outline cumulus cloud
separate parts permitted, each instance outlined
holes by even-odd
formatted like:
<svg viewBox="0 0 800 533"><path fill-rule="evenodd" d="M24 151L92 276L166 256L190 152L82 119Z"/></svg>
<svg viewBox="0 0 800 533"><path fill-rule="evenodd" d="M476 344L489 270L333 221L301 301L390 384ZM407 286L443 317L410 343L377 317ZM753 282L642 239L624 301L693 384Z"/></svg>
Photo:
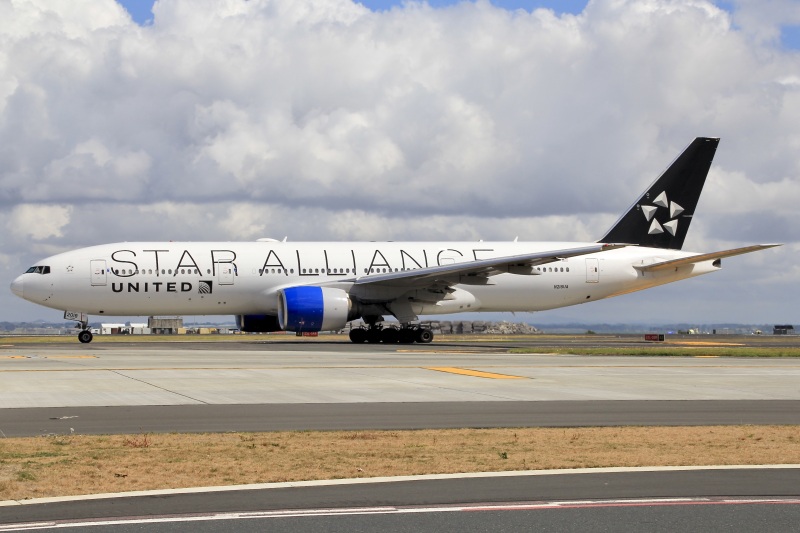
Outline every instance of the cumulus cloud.
<svg viewBox="0 0 800 533"><path fill-rule="evenodd" d="M14 207L7 223L7 229L11 235L21 235L36 240L42 240L54 237L63 237L62 230L70 221L72 207L67 205L52 205L48 206L42 205L22 204Z"/></svg>
<svg viewBox="0 0 800 533"><path fill-rule="evenodd" d="M417 1L377 13L349 0L158 0L151 25L138 26L114 0L36 1L0 3L0 169L0 221L21 235L56 249L125 240L289 238L293 240L510 239L567 240L599 238L625 207L697 135L722 136L718 156L687 246L737 245L750 240L771 241L777 227L789 242L796 241L793 206L799 203L800 55L779 48L780 25L800 21L794 2L735 2L734 16L705 0L594 0L577 16L543 9L507 11L480 0L436 9ZM5 279L36 259L27 239L10 235L0 244L14 258L2 273ZM35 234L20 229L20 213L38 210L49 221Z"/></svg>

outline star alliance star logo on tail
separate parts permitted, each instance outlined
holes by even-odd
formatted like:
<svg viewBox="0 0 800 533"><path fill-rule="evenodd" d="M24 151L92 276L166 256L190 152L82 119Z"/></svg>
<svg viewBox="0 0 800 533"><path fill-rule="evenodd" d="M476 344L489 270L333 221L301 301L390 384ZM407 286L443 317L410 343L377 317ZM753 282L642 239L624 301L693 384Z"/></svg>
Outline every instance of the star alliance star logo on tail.
<svg viewBox="0 0 800 533"><path fill-rule="evenodd" d="M673 236L675 236L678 228L678 221L677 216L684 211L684 208L675 202L669 202L665 190L657 196L653 202L654 205L641 205L641 210L648 221L652 221L648 231L649 235L659 234L664 232L665 230ZM655 216L660 207L669 209L669 221L660 223Z"/></svg>

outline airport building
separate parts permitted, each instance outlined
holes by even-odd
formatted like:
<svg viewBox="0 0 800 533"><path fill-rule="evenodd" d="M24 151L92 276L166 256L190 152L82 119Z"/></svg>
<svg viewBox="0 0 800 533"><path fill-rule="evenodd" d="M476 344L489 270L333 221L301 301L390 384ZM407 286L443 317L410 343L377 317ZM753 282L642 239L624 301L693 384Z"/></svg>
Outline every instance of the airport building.
<svg viewBox="0 0 800 533"><path fill-rule="evenodd" d="M177 334L184 331L183 317L160 317L150 316L148 320L147 326L152 334Z"/></svg>

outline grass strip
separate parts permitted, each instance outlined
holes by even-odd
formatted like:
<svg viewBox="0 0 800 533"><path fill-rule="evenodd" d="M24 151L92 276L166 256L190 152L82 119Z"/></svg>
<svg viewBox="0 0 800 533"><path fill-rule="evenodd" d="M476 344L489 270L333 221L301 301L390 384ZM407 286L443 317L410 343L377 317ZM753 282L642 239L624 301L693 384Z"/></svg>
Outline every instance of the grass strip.
<svg viewBox="0 0 800 533"><path fill-rule="evenodd" d="M727 464L800 464L800 426L708 426L702 427L525 428L398 431L358 431L195 434L156 434L97 436L75 435L0 439L0 501L43 497L173 488L307 480L446 473L623 466L693 466Z"/></svg>
<svg viewBox="0 0 800 533"><path fill-rule="evenodd" d="M495 347L501 351L514 354L593 355L599 356L678 357L731 357L754 358L800 358L800 349L794 337L756 336L746 336L747 346L740 344L742 337L728 336L676 338L664 343L655 344L643 342L640 335L615 336L611 335L519 335L515 336L472 334L468 335L440 335L428 349L436 350L436 344L467 343L471 344L516 343L531 343L532 345L513 348ZM350 343L346 335L327 334L316 337L298 337L282 334L256 335L210 335L96 335L92 345L103 344L195 343L277 343ZM21 345L44 345L78 342L71 336L0 336L0 349ZM590 339L594 346L564 346L564 342L575 341L584 342ZM624 346L604 346L604 344L622 342L628 344ZM412 349L417 350L427 348L415 345ZM397 345L398 350L409 349L401 345Z"/></svg>
<svg viewBox="0 0 800 533"><path fill-rule="evenodd" d="M677 346L661 345L655 346L638 345L629 347L537 347L511 348L508 353L517 354L561 354L611 356L664 357L731 357L754 358L795 358L800 357L800 347L775 347L701 346Z"/></svg>

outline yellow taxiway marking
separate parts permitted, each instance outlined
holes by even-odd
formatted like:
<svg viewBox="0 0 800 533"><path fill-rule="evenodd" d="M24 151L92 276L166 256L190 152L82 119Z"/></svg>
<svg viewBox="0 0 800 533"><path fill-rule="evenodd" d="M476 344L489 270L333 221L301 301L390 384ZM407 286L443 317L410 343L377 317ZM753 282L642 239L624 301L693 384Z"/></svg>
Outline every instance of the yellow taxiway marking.
<svg viewBox="0 0 800 533"><path fill-rule="evenodd" d="M61 356L43 356L43 358L50 359L95 359L99 356L85 355L63 355Z"/></svg>
<svg viewBox="0 0 800 533"><path fill-rule="evenodd" d="M528 379L521 376L516 376L479 371L452 367L428 367L425 369L436 371L455 374L477 377L492 379Z"/></svg>
<svg viewBox="0 0 800 533"><path fill-rule="evenodd" d="M494 353L498 351L506 351L506 348L491 348L488 350L483 349L463 350L432 350L428 351L416 350L400 349L396 350L396 353L408 353L431 354L487 354Z"/></svg>

